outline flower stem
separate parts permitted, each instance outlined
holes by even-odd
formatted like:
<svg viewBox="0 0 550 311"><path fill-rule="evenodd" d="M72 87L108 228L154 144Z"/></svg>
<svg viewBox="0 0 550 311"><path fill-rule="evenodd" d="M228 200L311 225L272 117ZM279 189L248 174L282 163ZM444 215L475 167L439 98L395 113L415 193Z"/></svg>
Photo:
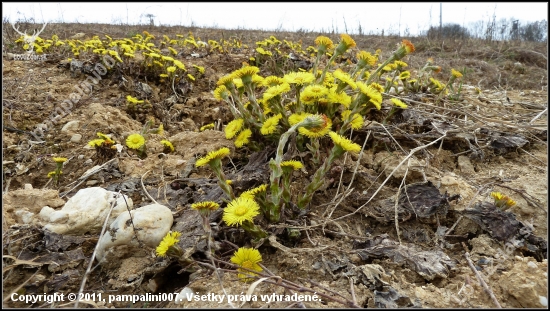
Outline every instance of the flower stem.
<svg viewBox="0 0 550 311"><path fill-rule="evenodd" d="M311 202L314 192L320 188L323 184L324 180L323 178L330 168L333 162L343 154L344 150L339 146L335 145L331 151L330 155L325 161L322 166L318 168L313 177L311 183L307 186L305 194L301 197L297 204L298 208L303 209Z"/></svg>
<svg viewBox="0 0 550 311"><path fill-rule="evenodd" d="M242 228L249 234L255 238L260 239L265 238L269 235L265 231L256 225L252 222L251 222L247 220L242 223Z"/></svg>

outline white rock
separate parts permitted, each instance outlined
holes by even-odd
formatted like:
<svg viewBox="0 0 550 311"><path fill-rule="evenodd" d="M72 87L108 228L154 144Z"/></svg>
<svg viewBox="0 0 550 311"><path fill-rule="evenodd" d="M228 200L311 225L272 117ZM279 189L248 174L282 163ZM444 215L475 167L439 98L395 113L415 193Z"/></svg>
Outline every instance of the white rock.
<svg viewBox="0 0 550 311"><path fill-rule="evenodd" d="M20 223L26 224L30 224L32 221L34 217L34 214L28 211L24 210L17 210L16 212L15 210L15 215Z"/></svg>
<svg viewBox="0 0 550 311"><path fill-rule="evenodd" d="M116 201L110 216L109 224L120 214L127 211L126 203L122 196L115 199L118 194L99 187L92 187L80 190L59 210L55 210L48 206L43 207L39 215L46 229L59 234L77 234L94 233L99 232L103 225L112 202ZM128 202L128 209L133 209L133 203L131 199L126 196L126 202Z"/></svg>
<svg viewBox="0 0 550 311"><path fill-rule="evenodd" d="M100 263L110 250L116 252L116 246L122 246L139 247L139 242L133 237L135 236L146 245L153 248L156 248L165 235L169 232L173 222L173 218L171 210L167 207L159 204L151 204L131 211L133 225L128 225L130 217L129 213L123 213L118 216L101 238L98 244L96 258ZM139 229L135 234L133 227Z"/></svg>
<svg viewBox="0 0 550 311"><path fill-rule="evenodd" d="M62 132L75 131L79 128L80 121L76 120L72 120L74 121L70 121L63 126L61 130Z"/></svg>
<svg viewBox="0 0 550 311"><path fill-rule="evenodd" d="M546 307L547 307L548 303L547 298L543 296L539 296L539 301L541 305L541 306Z"/></svg>
<svg viewBox="0 0 550 311"><path fill-rule="evenodd" d="M76 134L72 135L72 136L70 140L71 142L76 143L80 142L80 141L82 137L82 135L80 134Z"/></svg>
<svg viewBox="0 0 550 311"><path fill-rule="evenodd" d="M27 190L32 190L33 188L32 184L24 184L24 189Z"/></svg>
<svg viewBox="0 0 550 311"><path fill-rule="evenodd" d="M192 301L186 297L193 297L194 293L193 290L188 287L184 287L180 293L178 293L178 296L177 296L175 301L174 302L175 304L179 304L183 301L185 300L189 302L190 301Z"/></svg>

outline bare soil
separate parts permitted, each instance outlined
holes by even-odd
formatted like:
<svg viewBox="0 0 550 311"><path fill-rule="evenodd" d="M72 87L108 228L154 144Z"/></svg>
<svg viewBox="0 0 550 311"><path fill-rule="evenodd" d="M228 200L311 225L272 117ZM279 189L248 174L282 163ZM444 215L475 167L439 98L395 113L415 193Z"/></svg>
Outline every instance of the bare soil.
<svg viewBox="0 0 550 311"><path fill-rule="evenodd" d="M418 49L407 60L411 69L421 67L429 56L442 66L441 81L451 68L467 68L461 100L434 105L435 98L424 93L410 96L409 109L391 124L368 123L354 134L354 141L362 145L367 138L364 154L337 161L304 217L268 228L280 244L267 242L260 246L264 266L275 276L336 298L304 303L252 301L242 307L286 307L331 308L351 306L338 301L351 301L360 307L493 308L495 304L475 276L464 255L467 250L475 269L481 274L503 308L542 308L542 298L547 299L547 160L547 113L540 115L547 107L547 47L542 44L519 42L449 41L409 38ZM67 55L50 55L46 61L16 61L3 56L3 220L2 224L4 307L64 307L72 305L38 303L31 305L6 299L12 292L34 294L78 291L99 235L55 237L34 223L25 223L19 211L24 207L36 214L46 205L57 209L80 189L97 186L129 195L137 207L152 203L139 182L145 172L144 187L155 200L171 208L175 219L173 229L185 232L180 246L196 260L206 262L198 214L190 209L190 204L208 198L223 203L211 170L194 168L193 158L224 146L231 148L231 161L224 162L224 170L240 192L268 181L267 163L274 153L269 148L260 152L235 148L219 129L198 132L200 127L210 123L225 124L232 119L228 109L211 95L218 78L238 68L253 55L255 43L272 35L281 40L303 41L303 46L313 45L316 33L271 33L258 31L175 28L147 28L107 25L53 25L47 30L63 39L78 32L123 37L146 30L157 36L193 33L204 40L238 39L250 47L229 53L203 56L180 55L187 68L204 65L206 71L184 98L170 103L171 93L151 83L154 108L137 115L126 110L127 86L112 78L103 80L45 135L45 143L35 144L30 133L61 104L86 76L76 76L59 64ZM124 294L167 293L189 288L195 293L240 294L251 288L232 273L222 273L223 290L215 273L205 267L192 271L172 260L154 257L152 248L133 254L127 254L108 265L94 269L88 277L85 293ZM164 125L165 135L151 135L147 142L148 155L144 160L126 150L102 171L82 181L81 176L96 164L105 164L87 144L99 132L111 134L117 142L142 129L145 120L153 118ZM219 213L212 216L217 258L228 261L234 250L232 245L249 246L250 240L237 229L224 226ZM194 301L177 304L166 302L125 302L81 304L86 307L212 308L229 307L226 303ZM382 59L392 51L402 38L354 36L358 49L383 50ZM303 153L304 170L295 173L293 187L297 192L305 187L316 168ZM504 192L518 204L504 211L489 208L492 191ZM51 156L68 157L59 186L53 186L46 174L55 168ZM293 294L279 286L265 282L257 286L253 294ZM160 139L169 139L177 151L161 158ZM446 133L444 140L415 152L408 161L404 161L411 151L434 141ZM284 232L289 227L299 228L300 236L292 239ZM265 76L274 74L267 65L260 73ZM61 129L71 121L78 126ZM341 193L348 188L347 195L342 199ZM338 35L328 34L335 41Z"/></svg>

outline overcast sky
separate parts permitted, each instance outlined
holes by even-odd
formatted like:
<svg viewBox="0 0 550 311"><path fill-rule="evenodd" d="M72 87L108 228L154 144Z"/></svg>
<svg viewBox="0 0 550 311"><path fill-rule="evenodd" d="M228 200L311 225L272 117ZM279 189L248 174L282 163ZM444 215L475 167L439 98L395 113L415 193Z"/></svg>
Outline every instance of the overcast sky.
<svg viewBox="0 0 550 311"><path fill-rule="evenodd" d="M440 3L348 3L293 3L289 2L249 3L128 3L121 2L113 3L32 3L3 3L3 18L13 21L33 19L38 22L59 22L144 24L149 22L146 14L152 14L156 25L211 26L222 28L234 28L295 31L301 29L315 31L328 31L345 32L347 27L348 33L357 33L360 24L364 33L373 33L378 34L383 30L387 33L403 35L407 27L410 35L416 35L420 31L426 30L432 25L439 25ZM481 21L488 22L495 14L496 20L513 18L518 19L520 23L547 20L548 3L531 3L527 2L507 3L466 3L442 3L443 23L454 23L467 27L471 22Z"/></svg>

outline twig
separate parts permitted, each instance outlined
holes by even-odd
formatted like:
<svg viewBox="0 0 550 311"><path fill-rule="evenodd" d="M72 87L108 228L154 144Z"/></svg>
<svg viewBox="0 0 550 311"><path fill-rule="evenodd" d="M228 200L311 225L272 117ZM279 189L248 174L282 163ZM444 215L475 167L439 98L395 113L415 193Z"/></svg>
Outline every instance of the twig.
<svg viewBox="0 0 550 311"><path fill-rule="evenodd" d="M15 293L19 292L20 289L24 286L37 274L41 271L40 267L38 267L37 271L26 280L14 289L13 288L12 294ZM6 295L3 300L3 302L7 302L13 296L11 295Z"/></svg>
<svg viewBox="0 0 550 311"><path fill-rule="evenodd" d="M446 232L444 236L447 236L453 231L460 221L460 220L465 216L461 215L450 229Z"/></svg>
<svg viewBox="0 0 550 311"><path fill-rule="evenodd" d="M301 278L298 279L309 282L313 285L325 290L330 293L337 295L344 298L344 300L340 299L304 286L290 281L282 278L278 278L277 282L266 280L265 279L264 283L280 286L286 289L293 290L300 292L308 292L347 306L355 308L362 308L356 304L352 301L346 298L342 295L325 287L314 281ZM232 263L214 258L215 262L219 262L234 268L239 268L239 269L248 271L254 274L248 277L258 279L261 277L270 278L274 277L264 273L252 270L245 267L238 266ZM211 269L217 269L208 263L196 261L197 264L207 267ZM235 274L240 272L234 270L217 268L220 270L226 272L235 273Z"/></svg>
<svg viewBox="0 0 550 311"><path fill-rule="evenodd" d="M410 166L410 160L409 162L406 171L397 191L395 202L394 211L394 217L396 232L399 242L400 246L401 245L401 241L399 229L398 220L398 209L399 197L401 190L402 187L405 182L406 177L408 172L409 164Z"/></svg>
<svg viewBox="0 0 550 311"><path fill-rule="evenodd" d="M380 186L371 197L368 201L351 213L340 217L333 220L339 220L353 215L357 213L369 203L370 203L382 188L399 168L406 161L415 153L420 150L424 149L436 143L440 140L447 136L446 135L446 134L428 144L414 148L409 153L393 170L387 177Z"/></svg>
<svg viewBox="0 0 550 311"><path fill-rule="evenodd" d="M394 142L403 152L405 154L407 153L402 147L396 140L393 136L386 128L384 125L384 124L379 123L379 124L390 137Z"/></svg>
<svg viewBox="0 0 550 311"><path fill-rule="evenodd" d="M319 246L317 245L319 244L314 243L311 239L308 232L310 230L304 230L306 234L307 238L311 244L315 247Z"/></svg>
<svg viewBox="0 0 550 311"><path fill-rule="evenodd" d="M87 278L91 271L92 265L98 249L101 239L103 236L106 230L109 219L112 211L117 201L118 195L119 197L121 193L119 190L117 197L111 202L110 207L110 208L107 214L103 225L102 230L99 236L98 241L95 248L93 253L89 261L89 263L81 284L77 298L75 302L74 308L77 309L79 304L79 300L78 297L82 297L81 296L84 290Z"/></svg>
<svg viewBox="0 0 550 311"><path fill-rule="evenodd" d="M361 236L349 234L347 233L343 233L326 229L323 229L326 231L332 234L343 236L344 236L357 239L368 239L368 237ZM306 229L305 231L307 232L308 230Z"/></svg>
<svg viewBox="0 0 550 311"><path fill-rule="evenodd" d="M85 175L80 177L78 182L74 187L60 195L60 198L62 198L72 191L81 184L89 177L96 173L97 173L103 169L104 167L108 165L112 162L116 160L117 160L117 157L106 162L99 167L93 171ZM76 181L66 186L67 187L76 182L78 181Z"/></svg>
<svg viewBox="0 0 550 311"><path fill-rule="evenodd" d="M545 162L537 158L537 157L523 149L524 148L519 147L521 148L517 148L524 152L528 154L528 155L532 157L536 160L543 164L543 165L547 165L547 162Z"/></svg>
<svg viewBox="0 0 550 311"><path fill-rule="evenodd" d="M466 252L464 253L464 257L465 257L467 261L469 266L476 276L480 284L484 289L485 291L490 297L493 301L497 308L502 308L491 289L486 283L481 276L473 264L469 256L468 250L463 241L462 244Z"/></svg>
<svg viewBox="0 0 550 311"><path fill-rule="evenodd" d="M143 181L144 177L151 171L149 171L145 172L142 176L140 182L141 180L141 185L143 190L147 197L155 203L160 205L159 203L150 196L145 187Z"/></svg>
<svg viewBox="0 0 550 311"><path fill-rule="evenodd" d="M496 123L516 129L521 128L534 128L544 126L546 127L548 125L523 125L515 124L496 119L487 118L480 116L475 115L464 111L465 110L457 110L448 108L440 107L435 107L432 105L410 99L407 99L407 101L435 109L439 109L459 114L468 116L479 121L484 122L491 122Z"/></svg>
<svg viewBox="0 0 550 311"><path fill-rule="evenodd" d="M547 112L548 108L547 106L546 109L545 109L534 117L529 123L531 124L536 120L542 116L543 114Z"/></svg>
<svg viewBox="0 0 550 311"><path fill-rule="evenodd" d="M364 149L366 145L366 143L371 133L371 131L369 130L365 139L361 150L358 157L350 182L347 188L344 192L340 199L335 205L332 209L328 216L328 218L330 218L337 207L351 192L350 189L356 175L360 161L364 152ZM336 193L332 201L334 202L340 188L340 183ZM342 173L343 175L343 171L342 169ZM325 223L326 225L326 220Z"/></svg>
<svg viewBox="0 0 550 311"><path fill-rule="evenodd" d="M207 242L208 248L208 252L207 256L211 261L212 265L215 269L214 270L221 288L227 298L228 295L227 292L224 286L221 278L219 273L219 269L215 264L214 259L212 255L212 249L211 247L212 233L209 227L208 234L208 244ZM228 302L231 308L235 309L236 308L228 299Z"/></svg>
<svg viewBox="0 0 550 311"><path fill-rule="evenodd" d="M336 192L332 201L333 202L335 201L340 189L342 185L343 176L344 172L344 169L342 169L340 176L339 183ZM357 162L358 164L362 155L365 143L368 138L368 134L367 137L365 140L365 142L361 151L360 150L359 158ZM348 153L346 153L344 157L344 161L343 165L345 168L345 164L347 160ZM350 140L353 133L353 129L352 128L350 135ZM357 164L354 171L354 175L357 169Z"/></svg>
<svg viewBox="0 0 550 311"><path fill-rule="evenodd" d="M354 304L358 305L357 304L357 301L354 288L354 281L353 277L351 277L349 278L350 284L350 289L352 297Z"/></svg>

